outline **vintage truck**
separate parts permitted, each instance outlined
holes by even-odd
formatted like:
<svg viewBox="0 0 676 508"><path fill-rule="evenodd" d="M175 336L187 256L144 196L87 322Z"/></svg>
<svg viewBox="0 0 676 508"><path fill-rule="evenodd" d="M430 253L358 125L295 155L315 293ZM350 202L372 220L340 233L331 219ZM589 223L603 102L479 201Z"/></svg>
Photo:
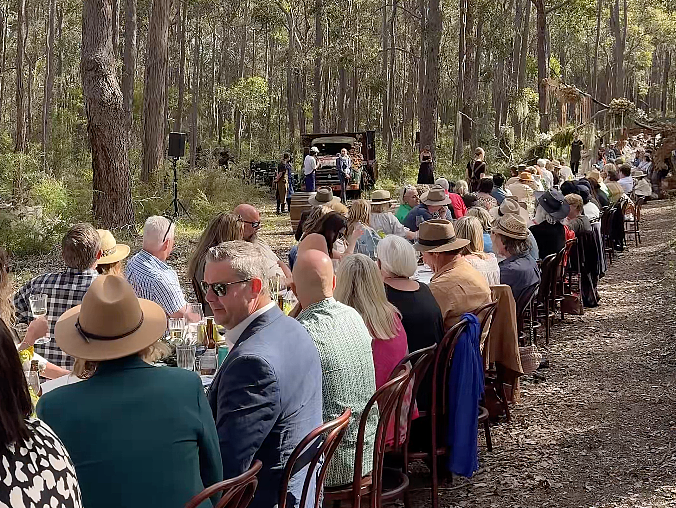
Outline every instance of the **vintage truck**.
<svg viewBox="0 0 676 508"><path fill-rule="evenodd" d="M318 133L301 135L301 145L303 152L303 158L308 154L311 147L317 147L319 151L319 159L320 167L317 171L316 180L316 187L331 187L337 196L340 191L340 183L336 165L336 159L342 148L346 148L353 162L352 177L346 189L349 198L358 198L363 190L372 188L378 178L378 168L376 159L375 140L375 131L362 131L364 132L341 133Z"/></svg>

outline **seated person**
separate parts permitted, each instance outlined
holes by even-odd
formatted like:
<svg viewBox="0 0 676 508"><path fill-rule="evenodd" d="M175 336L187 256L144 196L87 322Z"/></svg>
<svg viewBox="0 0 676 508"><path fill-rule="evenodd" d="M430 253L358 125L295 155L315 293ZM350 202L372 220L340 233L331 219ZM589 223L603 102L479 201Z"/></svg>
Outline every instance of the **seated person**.
<svg viewBox="0 0 676 508"><path fill-rule="evenodd" d="M347 236L351 238L356 236L357 240L354 249L354 253L360 253L368 256L373 259L375 258L375 251L380 238L378 234L370 225L371 208L369 202L365 200L359 199L352 202L349 210L347 228Z"/></svg>
<svg viewBox="0 0 676 508"><path fill-rule="evenodd" d="M472 312L491 301L491 292L484 276L470 265L461 254L461 250L469 244L469 240L457 238L453 225L450 221L438 219L424 222L421 226L418 240L415 245L415 249L422 252L423 260L435 273L430 284L430 289L441 309L446 331L459 321L464 312Z"/></svg>
<svg viewBox="0 0 676 508"><path fill-rule="evenodd" d="M491 214L485 208L476 206L469 209L466 215L478 218L483 230L483 243L484 245L483 252L488 253L492 253L492 241L490 235L492 219ZM496 207L491 210L498 210L500 207Z"/></svg>
<svg viewBox="0 0 676 508"><path fill-rule="evenodd" d="M498 173L498 174L493 175L493 188L491 194L496 200L499 206L507 195L512 195L505 188L505 179L502 174Z"/></svg>
<svg viewBox="0 0 676 508"><path fill-rule="evenodd" d="M445 178L439 178L435 181L435 185L439 185L445 190L447 195L451 201L449 208L452 212L453 218L457 219L462 217L466 215L467 209L464 202L462 197L455 192L451 191L451 183Z"/></svg>
<svg viewBox="0 0 676 508"><path fill-rule="evenodd" d="M329 465L324 484L328 486L344 485L352 482L358 429L364 408L376 390L375 372L371 350L371 337L360 315L352 308L337 301L333 297L336 281L331 260L323 251L311 249L300 253L294 269L292 288L303 309L297 318L310 335L319 353L322 370L323 420L327 422L338 418L348 406L352 411L350 423ZM377 415L373 411L369 416L365 437L362 474L367 475L372 470L373 448L378 421Z"/></svg>
<svg viewBox="0 0 676 508"><path fill-rule="evenodd" d="M592 231L592 227L589 218L584 213L582 197L576 194L569 194L564 197L570 208L569 214L563 223L574 232L576 236L580 236L581 233L588 233Z"/></svg>
<svg viewBox="0 0 676 508"><path fill-rule="evenodd" d="M395 213L395 217L403 224L406 217L411 210L412 209L419 204L419 198L418 193L415 187L408 185L403 188L401 197L402 203L398 207Z"/></svg>
<svg viewBox="0 0 676 508"><path fill-rule="evenodd" d="M519 300L525 290L534 284L540 282L540 272L536 260L529 255L530 245L526 221L521 216L513 214L505 214L496 219L492 232L493 239L496 252L504 258L499 264L500 270L500 283L510 286L515 301Z"/></svg>
<svg viewBox="0 0 676 508"><path fill-rule="evenodd" d="M485 277L489 286L497 284L500 284L500 274L497 260L495 254L484 252L483 235L483 229L478 219L472 216L466 216L456 221L454 226L458 237L469 240L469 244L461 250L461 255L477 270Z"/></svg>
<svg viewBox="0 0 676 508"><path fill-rule="evenodd" d="M395 216L390 210L391 205L390 192L385 190L375 190L371 196L369 222L370 227L377 232L381 232L385 235L396 235L410 240L414 240L416 235L401 224Z"/></svg>
<svg viewBox="0 0 676 508"><path fill-rule="evenodd" d="M551 254L555 254L559 252L565 247L566 237L565 229L562 222L568 215L570 208L562 193L554 189L544 193L538 198L536 211L534 220L535 224L529 228L537 242L540 258L542 259Z"/></svg>
<svg viewBox="0 0 676 508"><path fill-rule="evenodd" d="M421 203L411 210L404 221L404 225L411 231L417 231L421 223L436 217L447 218L451 217L451 213L446 206L452 202L444 190L441 186L434 185L420 197Z"/></svg>
<svg viewBox="0 0 676 508"><path fill-rule="evenodd" d="M630 164L626 163L620 165L619 169L621 177L618 181L619 184L623 189L626 194L630 194L632 192L634 185L634 181L631 175L631 170L632 168Z"/></svg>
<svg viewBox="0 0 676 508"><path fill-rule="evenodd" d="M488 177L480 180L477 195L478 204L482 207L489 211L493 208L499 205L496 199L492 195L493 190L494 186L492 178Z"/></svg>

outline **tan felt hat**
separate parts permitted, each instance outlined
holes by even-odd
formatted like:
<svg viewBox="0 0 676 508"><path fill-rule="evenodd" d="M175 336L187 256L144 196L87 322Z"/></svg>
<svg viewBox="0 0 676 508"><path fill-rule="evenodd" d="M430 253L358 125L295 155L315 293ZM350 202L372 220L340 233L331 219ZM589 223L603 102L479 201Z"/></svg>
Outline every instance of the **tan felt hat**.
<svg viewBox="0 0 676 508"><path fill-rule="evenodd" d="M164 335L167 328L167 317L162 307L151 301L137 298L132 287L123 277L112 275L103 275L96 278L89 288L83 299L82 304L63 313L55 325L55 343L66 353L76 358L93 361L101 361L117 359L137 353L153 344Z"/></svg>
<svg viewBox="0 0 676 508"><path fill-rule="evenodd" d="M125 259L130 254L130 247L125 244L118 244L110 231L99 229L97 231L101 239L101 246L102 256L98 259L97 263L101 265L104 264L111 264Z"/></svg>
<svg viewBox="0 0 676 508"><path fill-rule="evenodd" d="M471 243L466 239L457 238L453 225L450 221L443 219L432 219L420 224L418 232L418 238L414 246L417 251L432 252L442 252L459 250Z"/></svg>
<svg viewBox="0 0 676 508"><path fill-rule="evenodd" d="M441 186L437 185L433 185L430 189L421 195L420 201L426 205L431 206L441 206L450 204L451 202L450 198L447 195L445 190Z"/></svg>
<svg viewBox="0 0 676 508"><path fill-rule="evenodd" d="M314 196L308 199L309 203L315 206L319 206L326 205L333 201L340 201L339 197L333 195L332 189L328 187L320 187Z"/></svg>

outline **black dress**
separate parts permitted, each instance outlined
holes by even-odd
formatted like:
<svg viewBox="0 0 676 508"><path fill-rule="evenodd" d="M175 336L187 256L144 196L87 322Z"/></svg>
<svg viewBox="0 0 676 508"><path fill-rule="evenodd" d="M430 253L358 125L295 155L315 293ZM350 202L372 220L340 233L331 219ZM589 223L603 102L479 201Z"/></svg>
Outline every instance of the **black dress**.
<svg viewBox="0 0 676 508"><path fill-rule="evenodd" d="M433 163L431 157L431 156L424 156L420 164L417 182L419 184L427 184L434 185Z"/></svg>
<svg viewBox="0 0 676 508"><path fill-rule="evenodd" d="M481 175L486 173L486 165L484 161L474 160L473 162L469 162L467 166L469 183L471 187L470 190L472 192L476 192L478 191Z"/></svg>
<svg viewBox="0 0 676 508"><path fill-rule="evenodd" d="M385 284L388 301L394 305L400 311L402 324L407 334L409 352L413 352L439 343L444 335L444 325L441 311L428 286L423 283L419 283L419 289L415 291L402 291ZM420 410L428 411L431 406L431 368L420 386L416 400Z"/></svg>

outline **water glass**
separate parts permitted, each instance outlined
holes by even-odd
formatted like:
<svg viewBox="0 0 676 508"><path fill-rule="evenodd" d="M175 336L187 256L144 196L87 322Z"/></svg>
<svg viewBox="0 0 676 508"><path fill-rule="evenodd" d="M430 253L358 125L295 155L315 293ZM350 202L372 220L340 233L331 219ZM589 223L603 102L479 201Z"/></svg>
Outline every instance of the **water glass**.
<svg viewBox="0 0 676 508"><path fill-rule="evenodd" d="M202 305L198 303L188 304L187 321L191 323L194 322L200 322L204 320L204 315Z"/></svg>
<svg viewBox="0 0 676 508"><path fill-rule="evenodd" d="M185 328L185 318L169 318L169 322L170 342L173 344L177 344L182 341Z"/></svg>
<svg viewBox="0 0 676 508"><path fill-rule="evenodd" d="M195 368L196 352L196 345L189 345L181 344L176 346L177 367L189 370L193 372Z"/></svg>
<svg viewBox="0 0 676 508"><path fill-rule="evenodd" d="M29 296L29 302L33 316L36 318L46 316L47 312L47 294L33 294ZM45 336L39 338L35 340L35 344L44 344L49 342L49 338Z"/></svg>

